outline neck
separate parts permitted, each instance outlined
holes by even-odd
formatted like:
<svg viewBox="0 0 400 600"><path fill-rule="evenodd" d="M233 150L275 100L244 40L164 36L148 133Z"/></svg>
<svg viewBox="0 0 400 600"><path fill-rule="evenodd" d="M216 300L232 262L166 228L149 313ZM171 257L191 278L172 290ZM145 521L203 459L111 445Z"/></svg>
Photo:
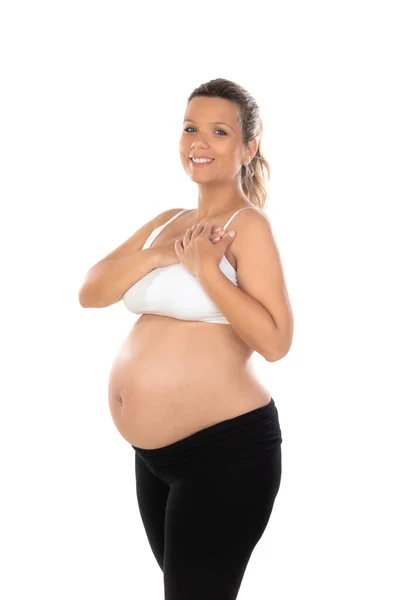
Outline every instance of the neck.
<svg viewBox="0 0 400 600"><path fill-rule="evenodd" d="M208 220L222 214L228 213L246 205L251 206L251 203L245 195L241 188L224 185L216 186L214 181L212 186L203 185L199 185L198 205L196 219L197 221Z"/></svg>

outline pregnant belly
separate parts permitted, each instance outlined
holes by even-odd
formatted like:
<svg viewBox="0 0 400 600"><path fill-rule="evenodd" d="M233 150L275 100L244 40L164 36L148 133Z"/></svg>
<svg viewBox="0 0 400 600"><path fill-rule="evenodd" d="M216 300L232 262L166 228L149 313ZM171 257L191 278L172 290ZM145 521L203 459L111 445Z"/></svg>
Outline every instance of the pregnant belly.
<svg viewBox="0 0 400 600"><path fill-rule="evenodd" d="M114 361L110 373L108 391L109 408L115 425L122 437L131 444L143 448L157 448L174 442L213 424L249 411L268 403L272 396L254 375L249 359L252 352L237 340L231 327L223 325L183 323L174 319L145 315L152 318L143 322L139 319L123 344Z"/></svg>

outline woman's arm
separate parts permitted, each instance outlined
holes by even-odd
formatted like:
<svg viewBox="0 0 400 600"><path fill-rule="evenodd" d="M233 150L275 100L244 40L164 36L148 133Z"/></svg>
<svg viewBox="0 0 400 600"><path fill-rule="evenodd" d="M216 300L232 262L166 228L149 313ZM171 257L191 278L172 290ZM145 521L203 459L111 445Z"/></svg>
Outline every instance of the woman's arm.
<svg viewBox="0 0 400 600"><path fill-rule="evenodd" d="M153 269L164 265L160 264L160 253L152 248L143 250L143 246L151 233L182 209L174 208L161 213L146 223L135 232L124 242L98 262L89 270L79 291L79 301L82 307L106 307L119 301L127 289Z"/></svg>
<svg viewBox="0 0 400 600"><path fill-rule="evenodd" d="M125 257L112 260L101 261L89 270L81 287L79 293L79 301L82 307L89 308L101 308L109 306L121 300L125 292L135 283L141 279L153 269L159 267L160 261L160 248L151 248L151 247Z"/></svg>

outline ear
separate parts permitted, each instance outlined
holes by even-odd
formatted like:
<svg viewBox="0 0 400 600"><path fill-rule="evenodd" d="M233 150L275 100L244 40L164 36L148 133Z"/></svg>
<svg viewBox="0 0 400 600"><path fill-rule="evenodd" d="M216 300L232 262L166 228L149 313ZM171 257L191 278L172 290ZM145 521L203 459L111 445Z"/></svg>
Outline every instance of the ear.
<svg viewBox="0 0 400 600"><path fill-rule="evenodd" d="M247 145L247 153L249 156L249 158L247 162L251 162L257 151L258 147L258 142L257 138L253 138Z"/></svg>

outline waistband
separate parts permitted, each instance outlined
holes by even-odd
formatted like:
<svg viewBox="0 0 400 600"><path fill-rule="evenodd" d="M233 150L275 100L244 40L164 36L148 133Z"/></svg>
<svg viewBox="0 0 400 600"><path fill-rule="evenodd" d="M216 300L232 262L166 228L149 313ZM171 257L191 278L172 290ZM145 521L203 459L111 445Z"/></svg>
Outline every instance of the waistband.
<svg viewBox="0 0 400 600"><path fill-rule="evenodd" d="M131 444L132 447L145 457L158 458L169 457L179 454L180 451L193 450L197 448L201 448L203 444L209 441L214 442L221 438L226 439L226 434L244 433L248 429L253 427L261 429L273 419L275 420L273 430L278 429L278 433L280 438L280 431L277 408L272 396L270 402L267 404L240 415L217 423L200 430L182 439L165 446L153 449L145 449L137 447Z"/></svg>

